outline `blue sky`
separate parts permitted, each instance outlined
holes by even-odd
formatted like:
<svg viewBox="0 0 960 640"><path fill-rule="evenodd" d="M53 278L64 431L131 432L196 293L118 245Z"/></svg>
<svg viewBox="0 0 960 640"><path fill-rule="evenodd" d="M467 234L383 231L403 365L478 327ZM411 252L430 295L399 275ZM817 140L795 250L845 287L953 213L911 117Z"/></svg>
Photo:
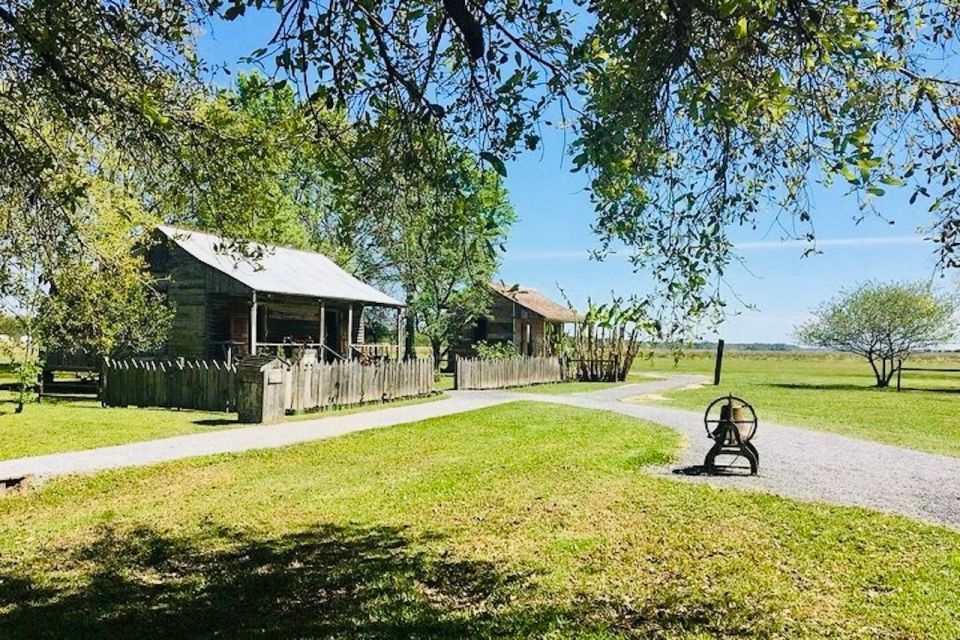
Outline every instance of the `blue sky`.
<svg viewBox="0 0 960 640"><path fill-rule="evenodd" d="M839 289L867 280L934 279L941 287L953 286L935 272L935 246L916 230L929 222L923 207L907 205L908 193L891 192L877 203L879 211L896 224L871 216L856 224L858 203L839 188L815 190L813 216L821 254L803 258L803 247L792 241L783 242L779 231L768 231L762 220L758 230L731 229L744 264L730 269L726 281L737 296L757 309L746 309L732 300L730 308L741 310L722 324L717 335L733 342L790 342L792 330L817 303L836 294ZM507 186L519 218L511 233L501 271L502 280L534 287L558 299L561 286L575 305L583 310L589 297L601 301L609 299L611 291L619 295L644 292L644 275L633 273L625 258L613 256L601 263L588 259L588 251L597 245L590 228L594 216L586 191L586 176L569 173L569 160L564 161L563 136L557 131L545 131L545 148L508 164ZM235 71L237 59L267 42L275 24L271 14L262 12L231 23L214 22L199 38L200 54L210 62L226 62ZM216 80L229 82L229 77L219 73Z"/></svg>

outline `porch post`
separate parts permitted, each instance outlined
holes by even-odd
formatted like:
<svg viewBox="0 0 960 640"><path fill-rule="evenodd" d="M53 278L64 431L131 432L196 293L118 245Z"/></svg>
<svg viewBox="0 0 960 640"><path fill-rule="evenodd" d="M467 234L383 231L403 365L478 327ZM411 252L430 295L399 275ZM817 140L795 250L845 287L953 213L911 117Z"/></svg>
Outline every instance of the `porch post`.
<svg viewBox="0 0 960 640"><path fill-rule="evenodd" d="M396 310L397 351L397 359L400 361L403 347L402 324L402 310L399 306Z"/></svg>
<svg viewBox="0 0 960 640"><path fill-rule="evenodd" d="M258 309L257 294L255 290L252 293L250 309L249 330L250 355L256 355L257 347L257 313Z"/></svg>
<svg viewBox="0 0 960 640"><path fill-rule="evenodd" d="M325 354L325 304L323 300L320 301L319 318L319 322L318 341L321 345L319 350L321 362L324 360Z"/></svg>
<svg viewBox="0 0 960 640"><path fill-rule="evenodd" d="M351 303L348 307L347 339L347 355L348 359L352 359L353 331L353 304Z"/></svg>

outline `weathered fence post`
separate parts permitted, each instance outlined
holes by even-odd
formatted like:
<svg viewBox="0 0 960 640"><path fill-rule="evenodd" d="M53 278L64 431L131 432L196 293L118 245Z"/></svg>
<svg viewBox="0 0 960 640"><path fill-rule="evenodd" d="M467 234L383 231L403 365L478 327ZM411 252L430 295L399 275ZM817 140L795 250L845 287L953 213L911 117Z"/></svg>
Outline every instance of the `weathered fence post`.
<svg viewBox="0 0 960 640"><path fill-rule="evenodd" d="M720 384L722 371L722 365L724 349L724 340L719 338L717 346L713 385L716 386Z"/></svg>

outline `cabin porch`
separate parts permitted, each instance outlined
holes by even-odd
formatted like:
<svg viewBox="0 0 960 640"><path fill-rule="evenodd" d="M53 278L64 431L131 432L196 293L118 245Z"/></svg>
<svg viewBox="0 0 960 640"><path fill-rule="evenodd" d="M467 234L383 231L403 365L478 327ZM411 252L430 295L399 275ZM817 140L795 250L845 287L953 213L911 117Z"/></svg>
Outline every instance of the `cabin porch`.
<svg viewBox="0 0 960 640"><path fill-rule="evenodd" d="M401 352L402 309L396 309L397 344L366 344L364 338L364 305L357 302L338 300L319 300L303 297L253 292L248 296L224 295L210 295L207 307L209 346L207 356L230 361L254 353L282 353L289 356L304 348L317 349L324 361L360 359L366 361L398 359Z"/></svg>

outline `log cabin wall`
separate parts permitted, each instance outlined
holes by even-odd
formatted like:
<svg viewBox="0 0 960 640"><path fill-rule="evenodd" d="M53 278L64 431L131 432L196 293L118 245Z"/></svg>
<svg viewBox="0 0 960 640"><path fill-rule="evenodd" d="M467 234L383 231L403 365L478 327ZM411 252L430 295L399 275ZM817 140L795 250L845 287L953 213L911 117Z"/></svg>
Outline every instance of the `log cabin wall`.
<svg viewBox="0 0 960 640"><path fill-rule="evenodd" d="M163 242L152 246L148 258L151 270L161 279L161 289L167 296L175 311L164 351L167 355L197 358L208 357L211 343L211 324L214 331L220 330L216 320L218 308L210 305L212 294L230 295L249 298L250 292L246 287L204 264L173 243Z"/></svg>
<svg viewBox="0 0 960 640"><path fill-rule="evenodd" d="M488 313L459 334L451 347L451 354L463 357L476 357L475 342L484 341L488 343L511 343L519 348L519 342L518 325L516 319L519 305L494 291L492 295L491 305Z"/></svg>
<svg viewBox="0 0 960 640"><path fill-rule="evenodd" d="M515 319L514 345L521 355L532 356L546 356L545 341L545 321L543 317L530 312L526 312Z"/></svg>

